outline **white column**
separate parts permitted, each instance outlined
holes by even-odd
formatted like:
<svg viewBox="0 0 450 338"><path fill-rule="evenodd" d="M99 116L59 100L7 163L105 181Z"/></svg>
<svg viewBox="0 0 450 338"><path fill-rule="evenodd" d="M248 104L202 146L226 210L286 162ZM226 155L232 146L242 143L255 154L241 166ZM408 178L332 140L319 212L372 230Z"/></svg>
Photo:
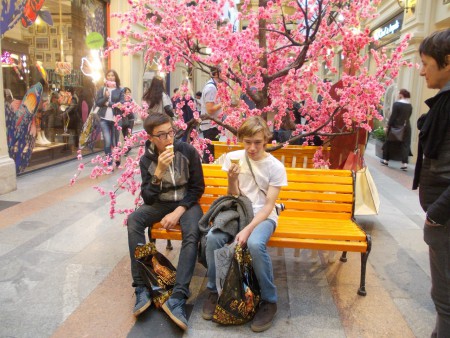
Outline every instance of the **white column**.
<svg viewBox="0 0 450 338"><path fill-rule="evenodd" d="M4 72L0 71L0 195L17 189L15 165L14 161L10 158L8 154L6 134L5 102L4 101L3 78L3 73ZM0 52L1 50L1 38L0 40Z"/></svg>

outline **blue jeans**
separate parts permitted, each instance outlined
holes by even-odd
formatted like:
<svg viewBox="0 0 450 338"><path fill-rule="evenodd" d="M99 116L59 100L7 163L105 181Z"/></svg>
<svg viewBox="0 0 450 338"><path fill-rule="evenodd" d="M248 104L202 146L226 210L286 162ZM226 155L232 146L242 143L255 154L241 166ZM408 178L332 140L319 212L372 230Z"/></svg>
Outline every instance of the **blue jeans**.
<svg viewBox="0 0 450 338"><path fill-rule="evenodd" d="M173 292L174 294L178 292L184 294L187 299L189 295L189 285L192 278L197 258L198 244L200 233L198 223L203 214L201 207L196 203L192 208L187 209L180 219L180 223L182 231L182 242L176 275L176 280ZM152 205L142 205L128 217L128 234L129 250L131 262L131 272L133 280L133 287L145 285L139 271L138 264L134 257L135 248L139 244L145 244L145 229L158 222L166 215L173 211L178 206L178 202L165 202L163 203L156 203Z"/></svg>
<svg viewBox="0 0 450 338"><path fill-rule="evenodd" d="M267 219L256 226L247 241L247 246L250 252L252 259L252 265L259 284L261 289L261 299L271 303L277 303L277 292L274 280L272 264L270 256L267 250L267 243L274 231L276 225L273 220ZM219 249L232 240L232 236L219 230L210 230L206 237L206 256L208 268L207 273L208 279L207 288L212 291L216 291L216 274L214 254L214 250Z"/></svg>
<svg viewBox="0 0 450 338"><path fill-rule="evenodd" d="M100 125L103 136L104 144L104 149L105 155L110 156L112 155L112 148L117 146L118 141L119 137L119 131L114 127L115 122L103 119L100 119ZM112 163L112 158L109 162L110 166Z"/></svg>
<svg viewBox="0 0 450 338"><path fill-rule="evenodd" d="M432 286L431 290L431 294L437 313L436 325L432 337L442 338L445 337L450 337L450 220L443 226L429 226L425 224L424 229L424 239L429 247L429 252L431 279Z"/></svg>

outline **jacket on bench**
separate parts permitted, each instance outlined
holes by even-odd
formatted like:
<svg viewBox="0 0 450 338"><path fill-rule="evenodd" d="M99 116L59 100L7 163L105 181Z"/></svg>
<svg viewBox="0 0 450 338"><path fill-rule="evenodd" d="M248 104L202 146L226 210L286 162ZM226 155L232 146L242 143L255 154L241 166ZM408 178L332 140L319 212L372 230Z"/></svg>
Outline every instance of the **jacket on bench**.
<svg viewBox="0 0 450 338"><path fill-rule="evenodd" d="M237 197L229 195L220 197L213 202L207 212L202 217L199 222L199 228L201 235L199 246L198 261L206 267L207 267L206 258L206 234L212 229L218 229L230 235L234 238L242 229L250 223L254 216L251 202L246 196L239 196Z"/></svg>

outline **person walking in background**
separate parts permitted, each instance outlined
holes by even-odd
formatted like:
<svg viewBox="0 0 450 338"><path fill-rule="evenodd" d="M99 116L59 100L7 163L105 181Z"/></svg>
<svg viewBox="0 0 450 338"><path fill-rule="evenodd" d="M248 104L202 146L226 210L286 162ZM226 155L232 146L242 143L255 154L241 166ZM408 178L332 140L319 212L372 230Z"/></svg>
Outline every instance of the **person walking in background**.
<svg viewBox="0 0 450 338"><path fill-rule="evenodd" d="M220 72L218 68L212 68L210 74L211 72L211 78L205 85L202 92L201 99L201 115L209 115L213 117L218 117L222 109L222 104L216 101L218 87L217 89L217 84L220 80ZM204 119L200 124L200 130L203 134L203 137L212 141L216 141L219 135L219 129L213 125L209 119ZM214 154L214 147L212 144L208 144L206 149L204 150L203 159L203 163L210 163L209 157Z"/></svg>
<svg viewBox="0 0 450 338"><path fill-rule="evenodd" d="M201 112L201 101L202 93L201 91L197 91L195 94L196 110L199 112Z"/></svg>
<svg viewBox="0 0 450 338"><path fill-rule="evenodd" d="M270 154L265 151L265 146L272 135L265 121L260 116L254 116L247 119L238 130L238 139L244 143L244 150L233 151L227 154L222 169L228 173L228 195L243 195L248 197L252 203L254 218L246 227L237 234L234 240L242 246L248 246L252 259L252 265L261 290L261 301L251 326L252 330L256 332L266 331L272 324L273 319L277 311L277 291L274 282L272 263L267 248L267 244L277 225L278 216L274 206L282 186L287 186L287 178L286 171L282 163ZM214 251L222 247L227 243L233 240L232 236L218 229L211 229L206 236L206 257L208 269L207 271L209 296L203 305L202 317L207 320L211 320L218 300ZM239 164L231 162L231 158L239 160Z"/></svg>
<svg viewBox="0 0 450 338"><path fill-rule="evenodd" d="M134 115L131 111L128 115L122 117L122 133L124 138L130 136L132 132L132 130L134 126L134 119L135 119ZM131 93L131 89L127 87L123 87L124 97L124 103L133 101Z"/></svg>
<svg viewBox="0 0 450 338"><path fill-rule="evenodd" d="M132 135L132 130L134 126L134 121L135 117L133 112L129 112L126 116L122 115L121 124L122 130L122 134L124 138L129 137ZM123 87L124 97L124 103L131 102L133 101L131 94L131 89L127 87ZM131 148L128 148L125 153L125 157L131 150Z"/></svg>
<svg viewBox="0 0 450 338"><path fill-rule="evenodd" d="M430 109L427 114L422 115L418 120L419 136L418 155L414 178L413 189L419 188L420 203L426 214L424 229L424 239L429 248L431 279L431 294L437 313L436 325L431 337L444 338L450 337L450 28L434 33L424 39L419 46L419 51L422 62L420 75L425 77L428 89L440 89L435 96L425 101Z"/></svg>
<svg viewBox="0 0 450 338"><path fill-rule="evenodd" d="M173 118L174 117L172 101L165 91L165 86L163 78L159 76L155 76L152 80L150 86L144 94L142 99L148 103L148 114L157 113L165 113L169 116Z"/></svg>
<svg viewBox="0 0 450 338"><path fill-rule="evenodd" d="M174 100L174 107L176 108L177 106L182 104L181 109L183 113L183 119L184 123L187 123L194 118L194 112L191 107L192 104L195 104L193 93L190 83L188 79L183 79L180 86L178 90L178 96ZM184 134L182 137L182 141L186 142L188 135Z"/></svg>
<svg viewBox="0 0 450 338"><path fill-rule="evenodd" d="M175 133L172 120L169 116L163 113L152 113L144 120L144 128L148 135L148 139L145 145L145 152L140 161L140 169L142 178L141 193L144 203L128 217L127 225L132 277L136 295L136 303L133 312L136 317L150 307L150 299L149 292L139 272L138 266L134 256L136 245L145 243L145 230L159 221L165 229L169 230L179 223L182 230L182 241L176 276L176 280L172 295L163 305L163 309L178 326L185 330L187 329L187 321L185 311L186 300L189 296L189 285L193 275L197 259L198 243L200 235L198 223L203 214L199 201L204 191L205 186L200 156L196 149L190 144L183 142L174 142ZM166 149L167 146L173 146L172 150Z"/></svg>
<svg viewBox="0 0 450 338"><path fill-rule="evenodd" d="M118 103L123 103L124 99L124 95L122 90L120 87L120 79L116 71L111 69L107 71L106 76L105 86L98 90L96 97L96 104L99 108L98 115L100 118L100 125L104 142L104 151L106 156L112 156L112 148L116 146L119 138L119 132L115 126L115 116L121 115L121 110L117 107L111 107ZM120 165L120 160L116 159L116 166ZM112 165L113 158L110 158L109 165Z"/></svg>
<svg viewBox="0 0 450 338"><path fill-rule="evenodd" d="M411 128L410 119L412 112L412 106L410 102L410 93L405 89L401 89L398 96L398 100L393 104L392 113L389 119L386 129L387 140L383 146L383 158L380 163L387 166L391 156L391 154L395 152L396 148L400 150L402 164L401 169L405 171L407 170L408 158L411 152L410 148L411 144ZM389 134L392 133L392 128L399 128L404 127L403 137L402 141L389 141Z"/></svg>

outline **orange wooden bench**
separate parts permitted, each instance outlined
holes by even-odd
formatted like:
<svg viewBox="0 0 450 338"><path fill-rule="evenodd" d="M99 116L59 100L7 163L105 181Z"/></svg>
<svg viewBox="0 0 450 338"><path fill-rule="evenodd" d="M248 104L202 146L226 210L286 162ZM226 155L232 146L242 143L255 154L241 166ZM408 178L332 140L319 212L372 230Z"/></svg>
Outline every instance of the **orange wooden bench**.
<svg viewBox="0 0 450 338"><path fill-rule="evenodd" d="M278 225L268 244L273 247L303 249L342 251L341 261L346 262L346 251L361 253L361 267L359 295L366 295L365 285L366 265L371 248L371 237L362 230L356 222L353 216L354 202L354 177L351 171L345 170L312 169L298 168L287 168L288 186L282 188L278 202L285 204L286 210L281 213ZM227 194L227 177L220 165L208 164L203 164L206 187L205 192L200 201L202 209L206 212L214 200ZM168 231L162 228L159 224L155 224L151 231L151 239L160 239L181 240L181 232L179 228Z"/></svg>
<svg viewBox="0 0 450 338"><path fill-rule="evenodd" d="M318 148L317 146L309 146L291 145L286 146L270 153L284 164L287 169L289 167L294 168L314 168L313 156L316 152ZM243 143L229 144L225 142L213 141L212 143L214 146L214 157L217 161L223 154L233 151L243 149ZM323 151L324 155L329 153L331 147L324 147ZM271 147L272 145L268 143L267 147Z"/></svg>

